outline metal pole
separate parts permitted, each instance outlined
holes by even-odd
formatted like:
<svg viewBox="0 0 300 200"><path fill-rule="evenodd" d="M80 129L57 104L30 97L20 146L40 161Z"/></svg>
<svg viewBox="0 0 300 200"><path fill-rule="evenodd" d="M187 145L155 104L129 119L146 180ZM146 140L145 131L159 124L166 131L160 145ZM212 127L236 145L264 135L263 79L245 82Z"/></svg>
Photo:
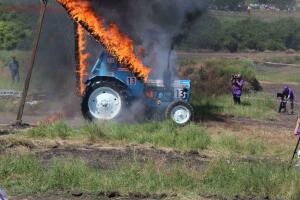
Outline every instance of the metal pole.
<svg viewBox="0 0 300 200"><path fill-rule="evenodd" d="M39 42L43 24L44 19L47 5L47 0L40 0L41 5L40 14L37 26L37 29L33 44L32 54L30 62L30 65L25 81L22 96L18 112L16 121L16 125L18 126L22 125L22 120L25 104L28 93L29 88L35 60L36 56L36 54Z"/></svg>
<svg viewBox="0 0 300 200"><path fill-rule="evenodd" d="M290 162L288 170L289 169L290 169L292 165L292 162L297 152L298 147L300 142L300 136L299 138L294 151L292 157L291 161Z"/></svg>

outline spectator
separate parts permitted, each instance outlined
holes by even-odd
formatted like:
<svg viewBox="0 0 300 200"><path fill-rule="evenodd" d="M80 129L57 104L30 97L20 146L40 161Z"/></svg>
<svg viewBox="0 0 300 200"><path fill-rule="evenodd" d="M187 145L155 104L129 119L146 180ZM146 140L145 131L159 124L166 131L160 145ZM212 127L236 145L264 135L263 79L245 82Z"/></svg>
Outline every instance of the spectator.
<svg viewBox="0 0 300 200"><path fill-rule="evenodd" d="M13 82L17 81L18 82L20 81L19 70L19 64L15 57L13 56L11 60L8 65L9 67L10 73L11 71L12 80Z"/></svg>
<svg viewBox="0 0 300 200"><path fill-rule="evenodd" d="M244 80L242 78L241 74L235 74L233 75L232 76L231 82L232 86L232 90L233 100L235 104L241 104L241 99L240 99L241 97L244 84Z"/></svg>
<svg viewBox="0 0 300 200"><path fill-rule="evenodd" d="M281 97L282 99L280 100L285 101L290 101L291 113L292 115L294 112L294 93L292 89L291 89L287 86L285 86L282 92L282 97ZM281 112L281 109L278 111Z"/></svg>
<svg viewBox="0 0 300 200"><path fill-rule="evenodd" d="M5 192L0 189L0 200L7 200L6 194L4 193Z"/></svg>

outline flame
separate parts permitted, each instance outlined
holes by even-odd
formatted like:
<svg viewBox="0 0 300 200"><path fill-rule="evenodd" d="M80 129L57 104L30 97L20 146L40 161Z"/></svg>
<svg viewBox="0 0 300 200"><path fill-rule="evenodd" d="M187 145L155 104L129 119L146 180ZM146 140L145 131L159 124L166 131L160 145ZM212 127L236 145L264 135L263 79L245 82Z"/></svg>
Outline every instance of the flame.
<svg viewBox="0 0 300 200"><path fill-rule="evenodd" d="M87 67L87 62L86 62L89 56L90 55L86 53L86 44L85 35L85 31L82 26L78 24L76 27L77 27L77 30L76 30L78 37L78 60L79 60L77 72L79 79L79 92L82 96L85 90L84 78L87 73L86 71Z"/></svg>
<svg viewBox="0 0 300 200"><path fill-rule="evenodd" d="M75 21L79 23L99 42L103 45L108 52L112 55L122 64L127 67L136 75L144 81L147 81L150 72L150 68L144 66L141 60L135 55L133 45L133 41L126 36L121 33L118 27L114 24L112 24L107 27L105 26L102 18L94 13L89 2L86 0L57 0L67 11L71 18Z"/></svg>
<svg viewBox="0 0 300 200"><path fill-rule="evenodd" d="M50 115L45 119L38 121L34 124L38 125L36 126L41 125L50 125L56 123L56 122L64 119L65 118L65 114L60 112L56 112Z"/></svg>

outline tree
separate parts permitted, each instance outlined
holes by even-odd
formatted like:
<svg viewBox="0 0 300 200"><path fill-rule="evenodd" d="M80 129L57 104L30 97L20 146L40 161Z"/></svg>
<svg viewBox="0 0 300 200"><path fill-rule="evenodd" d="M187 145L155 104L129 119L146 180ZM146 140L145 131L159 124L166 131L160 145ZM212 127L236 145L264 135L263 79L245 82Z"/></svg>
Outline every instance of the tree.
<svg viewBox="0 0 300 200"><path fill-rule="evenodd" d="M0 21L0 49L12 49L16 48L18 43L22 41L22 39L26 37L26 29L23 23L14 21Z"/></svg>

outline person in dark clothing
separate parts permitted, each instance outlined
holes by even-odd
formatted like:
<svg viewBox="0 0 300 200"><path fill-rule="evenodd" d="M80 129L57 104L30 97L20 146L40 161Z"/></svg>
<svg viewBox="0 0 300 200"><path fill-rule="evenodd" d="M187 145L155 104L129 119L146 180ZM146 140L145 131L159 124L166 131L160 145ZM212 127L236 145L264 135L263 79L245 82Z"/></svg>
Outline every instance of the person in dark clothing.
<svg viewBox="0 0 300 200"><path fill-rule="evenodd" d="M241 97L244 84L244 80L242 78L241 74L235 74L233 75L232 76L231 82L232 86L232 90L233 100L235 104L241 104Z"/></svg>
<svg viewBox="0 0 300 200"><path fill-rule="evenodd" d="M19 64L15 57L12 57L12 58L8 65L9 67L10 73L11 71L12 80L13 82L17 81L18 82L20 81L19 68Z"/></svg>
<svg viewBox="0 0 300 200"><path fill-rule="evenodd" d="M280 113L282 109L285 109L286 112L286 103L288 101L290 101L291 112L293 115L294 111L294 98L295 98L293 90L291 89L287 86L285 86L282 92L281 101L282 102L284 102L285 104L285 106L280 106L279 111Z"/></svg>

